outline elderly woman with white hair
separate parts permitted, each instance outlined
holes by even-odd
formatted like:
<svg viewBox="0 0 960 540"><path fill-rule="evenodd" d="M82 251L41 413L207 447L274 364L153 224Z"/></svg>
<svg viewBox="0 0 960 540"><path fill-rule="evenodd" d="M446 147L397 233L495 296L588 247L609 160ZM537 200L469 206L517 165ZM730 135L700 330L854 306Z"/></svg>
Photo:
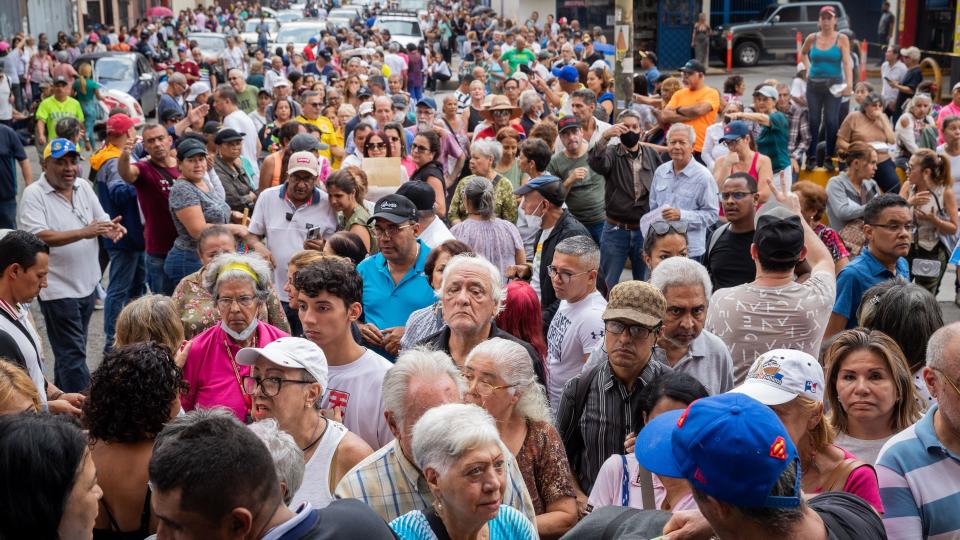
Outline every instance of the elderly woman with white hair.
<svg viewBox="0 0 960 540"><path fill-rule="evenodd" d="M440 538L463 540L532 540L538 538L534 526L523 514L512 507L502 504L504 491L507 481L505 470L510 452L501 440L493 420L487 412L477 406L451 403L436 407L426 412L413 427L412 448L416 464L420 469L435 500L433 507L424 511L413 510L392 521L389 525L402 540L434 540Z"/></svg>
<svg viewBox="0 0 960 540"><path fill-rule="evenodd" d="M932 100L929 94L917 94L906 103L904 113L899 117L894 130L897 144L900 150L900 154L895 160L899 167L906 169L911 156L922 148L937 149L939 133L937 129L937 125L931 114Z"/></svg>
<svg viewBox="0 0 960 540"><path fill-rule="evenodd" d="M500 338L493 338L478 345L468 356L462 371L468 388L464 398L466 402L480 405L494 418L502 441L516 458L536 511L536 527L541 538L559 538L577 523L577 511L575 493L570 479L571 473L560 435L552 424L545 389L538 383L525 349L517 343Z"/></svg>
<svg viewBox="0 0 960 540"><path fill-rule="evenodd" d="M269 451L274 463L281 490L283 503L289 506L293 500L293 496L300 488L303 479L305 466L302 451L290 434L281 430L275 419L269 418L249 425L249 429L263 442Z"/></svg>
<svg viewBox="0 0 960 540"><path fill-rule="evenodd" d="M501 274L505 274L508 267L512 265L523 265L526 261L523 242L516 224L494 216L494 186L487 178L480 176L473 176L464 180L462 192L467 212L467 218L452 227L451 232L455 238L473 247L474 252L485 257L499 269Z"/></svg>
<svg viewBox="0 0 960 540"><path fill-rule="evenodd" d="M493 338L502 338L520 344L527 352L530 363L539 383L545 385L546 377L545 370L540 356L530 344L497 328L495 318L502 309L506 294L500 271L485 258L471 254L462 254L449 259L443 273L440 294L444 325L440 331L425 338L419 345L449 354L457 367L462 368L470 352L479 344Z"/></svg>
<svg viewBox="0 0 960 540"><path fill-rule="evenodd" d="M236 355L243 347L262 347L280 337L287 336L286 332L258 319L257 314L272 291L271 280L272 273L268 263L256 257L224 253L205 266L202 283L216 305L220 321L192 339L183 368L184 379L188 384L188 389L181 397L181 403L186 412L196 408L227 407L241 420L248 420L251 410L251 399L243 392L241 379L249 373L249 368L236 364Z"/></svg>
<svg viewBox="0 0 960 540"><path fill-rule="evenodd" d="M520 124L524 129L525 133L529 134L534 126L539 123L543 115L544 109L544 104L543 100L536 90L530 89L522 92L519 97L518 104L521 110Z"/></svg>
<svg viewBox="0 0 960 540"><path fill-rule="evenodd" d="M503 149L501 143L493 139L481 139L473 143L470 148L470 169L474 176L484 177L492 183L494 190L494 213L497 217L513 223L517 221L517 206L513 193L513 187L510 180L496 172L495 165L501 161ZM447 214L451 224L455 224L466 219L469 212L465 204L464 191L465 183L472 177L467 177L460 181L455 190Z"/></svg>

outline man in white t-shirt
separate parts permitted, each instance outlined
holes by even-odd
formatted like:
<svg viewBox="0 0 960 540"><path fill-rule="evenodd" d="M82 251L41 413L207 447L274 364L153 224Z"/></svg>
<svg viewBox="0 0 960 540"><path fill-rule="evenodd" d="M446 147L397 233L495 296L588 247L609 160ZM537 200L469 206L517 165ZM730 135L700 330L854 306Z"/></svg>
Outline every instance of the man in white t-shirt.
<svg viewBox="0 0 960 540"><path fill-rule="evenodd" d="M260 144L256 128L249 116L238 106L238 99L235 89L228 85L219 85L214 95L214 107L222 119L222 128L231 128L244 135L242 147L242 154L250 163L255 164L259 163L258 156L260 149ZM258 185L259 179L259 170L255 167L251 176L254 186Z"/></svg>
<svg viewBox="0 0 960 540"><path fill-rule="evenodd" d="M547 335L548 397L555 414L565 384L580 372L591 352L604 335L604 323L602 315L607 303L596 287L600 255L599 248L589 236L573 236L559 242L556 247L553 260L548 270L556 295L560 300L559 308L550 325Z"/></svg>
<svg viewBox="0 0 960 540"><path fill-rule="evenodd" d="M400 46L398 42L391 42L388 47L388 51L384 56L384 61L390 69L389 73L399 75L405 82L407 78L408 64L404 57L399 55L400 50Z"/></svg>
<svg viewBox="0 0 960 540"><path fill-rule="evenodd" d="M330 418L339 419L352 432L357 434L375 450L394 440L385 418L382 394L383 376L393 366L387 359L356 343L352 329L362 312L363 281L352 264L343 258L324 258L299 270L292 278L293 291L291 302L297 305L305 337L323 349L328 365L328 380L321 403Z"/></svg>
<svg viewBox="0 0 960 540"><path fill-rule="evenodd" d="M455 239L453 235L448 228L436 214L435 192L431 186L425 182L415 181L403 183L397 190L396 194L406 196L417 208L420 227L419 239L432 249L449 240Z"/></svg>

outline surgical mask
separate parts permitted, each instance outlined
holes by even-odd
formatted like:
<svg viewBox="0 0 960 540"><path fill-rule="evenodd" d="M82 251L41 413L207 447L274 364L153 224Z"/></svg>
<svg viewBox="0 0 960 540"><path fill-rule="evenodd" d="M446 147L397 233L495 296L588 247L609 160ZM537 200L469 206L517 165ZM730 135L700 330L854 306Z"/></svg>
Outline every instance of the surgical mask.
<svg viewBox="0 0 960 540"><path fill-rule="evenodd" d="M221 321L220 326L223 331L236 341L242 342L247 340L256 330L259 322L257 318L254 318L250 324L245 329L240 332L236 332L228 326L226 322Z"/></svg>
<svg viewBox="0 0 960 540"><path fill-rule="evenodd" d="M526 220L529 226L535 229L539 229L542 228L542 216L536 215L536 214L540 209L543 204L543 200L535 209L531 214L525 214Z"/></svg>
<svg viewBox="0 0 960 540"><path fill-rule="evenodd" d="M628 131L620 135L620 140L626 148L632 148L639 142L640 138L640 134L636 132L632 131Z"/></svg>

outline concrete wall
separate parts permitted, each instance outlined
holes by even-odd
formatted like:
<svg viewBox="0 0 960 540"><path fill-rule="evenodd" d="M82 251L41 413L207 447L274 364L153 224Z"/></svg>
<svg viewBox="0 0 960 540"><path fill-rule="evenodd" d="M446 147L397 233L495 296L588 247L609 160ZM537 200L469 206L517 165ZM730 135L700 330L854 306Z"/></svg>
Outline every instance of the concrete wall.
<svg viewBox="0 0 960 540"><path fill-rule="evenodd" d="M491 7L505 16L516 21L521 24L526 20L533 11L538 11L540 16L539 20L541 24L545 21L546 14L556 14L556 0L490 0Z"/></svg>

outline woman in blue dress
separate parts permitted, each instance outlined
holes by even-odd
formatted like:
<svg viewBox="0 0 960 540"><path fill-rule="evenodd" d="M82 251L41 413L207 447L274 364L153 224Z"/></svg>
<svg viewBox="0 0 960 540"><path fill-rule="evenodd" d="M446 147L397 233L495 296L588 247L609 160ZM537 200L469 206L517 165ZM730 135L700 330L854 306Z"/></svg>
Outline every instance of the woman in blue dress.
<svg viewBox="0 0 960 540"><path fill-rule="evenodd" d="M92 65L88 63L84 63L79 66L77 79L74 81L73 88L76 98L79 102L84 116L84 125L86 133L86 148L88 152L95 148L95 137L94 128L99 112L99 102L102 98L100 92L101 85L92 79L93 73Z"/></svg>

